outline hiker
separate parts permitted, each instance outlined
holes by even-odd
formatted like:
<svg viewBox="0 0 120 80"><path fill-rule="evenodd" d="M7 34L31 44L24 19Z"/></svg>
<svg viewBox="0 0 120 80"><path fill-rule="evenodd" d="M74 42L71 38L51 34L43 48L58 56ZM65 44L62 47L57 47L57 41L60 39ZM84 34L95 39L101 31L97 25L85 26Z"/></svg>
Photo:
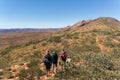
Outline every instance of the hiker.
<svg viewBox="0 0 120 80"><path fill-rule="evenodd" d="M48 51L45 56L43 60L44 64L46 68L47 73L47 77L50 73L50 69L52 64L52 58L49 52L50 51Z"/></svg>
<svg viewBox="0 0 120 80"><path fill-rule="evenodd" d="M67 55L65 51L64 50L63 48L62 51L61 51L59 56L61 61L62 61L62 68L65 67L66 63Z"/></svg>
<svg viewBox="0 0 120 80"><path fill-rule="evenodd" d="M58 56L56 52L53 52L52 57L52 67L53 73L56 73L57 66L58 60Z"/></svg>

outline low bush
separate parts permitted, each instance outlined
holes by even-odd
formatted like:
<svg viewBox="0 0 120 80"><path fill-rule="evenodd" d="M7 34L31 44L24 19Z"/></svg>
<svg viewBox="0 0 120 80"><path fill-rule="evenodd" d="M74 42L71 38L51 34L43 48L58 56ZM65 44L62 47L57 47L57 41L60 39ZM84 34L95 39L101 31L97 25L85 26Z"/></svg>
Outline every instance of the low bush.
<svg viewBox="0 0 120 80"><path fill-rule="evenodd" d="M32 60L31 61L27 66L30 68L36 66L38 66L39 62L39 60L34 59Z"/></svg>
<svg viewBox="0 0 120 80"><path fill-rule="evenodd" d="M111 53L83 53L79 54L75 55L77 54L73 55L73 56L77 57L78 56L84 60L84 62L79 65L79 66L72 63L67 63L67 66L65 70L61 69L60 72L59 70L55 76L54 80L64 79L71 80L119 80L120 78L120 70L119 66L120 66L119 62L120 58L120 50L115 50ZM69 54L71 54L70 52Z"/></svg>
<svg viewBox="0 0 120 80"><path fill-rule="evenodd" d="M38 40L33 40L31 41L30 41L22 46L28 46L32 44L37 44L42 41Z"/></svg>
<svg viewBox="0 0 120 80"><path fill-rule="evenodd" d="M61 36L53 36L49 38L48 41L49 42L53 42L57 43L61 42Z"/></svg>
<svg viewBox="0 0 120 80"><path fill-rule="evenodd" d="M33 49L36 49L36 47L37 46L33 45Z"/></svg>
<svg viewBox="0 0 120 80"><path fill-rule="evenodd" d="M14 46L10 46L6 48L0 52L0 53L2 56L8 54L11 50L15 48Z"/></svg>
<svg viewBox="0 0 120 80"><path fill-rule="evenodd" d="M40 76L44 75L43 74L43 73L39 66L38 67L39 61L37 60L33 60L27 65L28 67L27 71L26 69L25 71L24 69L19 72L18 75L20 79L21 80L35 80L35 76L37 79L38 80L40 80Z"/></svg>
<svg viewBox="0 0 120 80"><path fill-rule="evenodd" d="M0 58L0 69L6 68L8 65L8 61L6 59L2 58Z"/></svg>
<svg viewBox="0 0 120 80"><path fill-rule="evenodd" d="M39 59L43 57L40 51L34 51L33 57L38 58L39 58Z"/></svg>

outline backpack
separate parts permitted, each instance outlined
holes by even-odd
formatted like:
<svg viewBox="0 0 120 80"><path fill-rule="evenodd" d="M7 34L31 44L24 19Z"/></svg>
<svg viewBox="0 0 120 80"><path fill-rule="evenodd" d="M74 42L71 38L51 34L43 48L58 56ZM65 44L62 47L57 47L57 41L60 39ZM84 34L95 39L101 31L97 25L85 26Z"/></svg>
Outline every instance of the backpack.
<svg viewBox="0 0 120 80"><path fill-rule="evenodd" d="M48 63L50 61L46 58L44 58L43 61L44 63Z"/></svg>
<svg viewBox="0 0 120 80"><path fill-rule="evenodd" d="M51 63L52 59L51 61L51 56L48 54L44 57L43 62L46 63Z"/></svg>

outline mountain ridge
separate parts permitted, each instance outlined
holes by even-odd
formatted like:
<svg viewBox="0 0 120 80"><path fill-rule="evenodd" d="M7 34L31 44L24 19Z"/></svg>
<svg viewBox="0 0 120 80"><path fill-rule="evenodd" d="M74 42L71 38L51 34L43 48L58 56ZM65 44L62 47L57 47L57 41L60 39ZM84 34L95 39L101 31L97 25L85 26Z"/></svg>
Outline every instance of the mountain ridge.
<svg viewBox="0 0 120 80"><path fill-rule="evenodd" d="M63 47L68 54L68 58L72 60L70 63L67 63L67 76L65 71L64 73L63 70L59 69L55 75L55 76L48 77L48 79L55 80L60 80L62 76L63 79L76 80L76 79L85 80L99 79L108 80L112 80L114 79L119 80L120 78L120 70L119 66L120 66L119 62L120 56L120 48L119 50L120 44L120 31L119 27L120 27L119 23L120 22L110 18L99 18L92 20L88 21L84 21L77 23L77 27L76 25L68 26L64 28L51 32L51 36L49 32L45 38L45 34L42 34L44 38L44 39L37 36L39 40L33 40L29 42L22 44L18 46L10 46L0 51L0 69L4 70L3 75L3 79L10 79L17 76L18 77L22 80L24 79L31 78L31 77L27 75L31 75L32 79L36 77L41 77L45 76L45 72L44 67L42 60L47 50L49 50L51 55L53 51L56 51L59 55L59 53ZM65 75L66 76L61 75L64 74Z"/></svg>
<svg viewBox="0 0 120 80"><path fill-rule="evenodd" d="M101 29L104 30L104 29L111 30L120 30L120 21L114 18L110 17L100 17L96 19L94 19L82 20L72 25L67 26L58 30L58 33L71 33L76 31L80 32L78 31L83 32L88 31Z"/></svg>

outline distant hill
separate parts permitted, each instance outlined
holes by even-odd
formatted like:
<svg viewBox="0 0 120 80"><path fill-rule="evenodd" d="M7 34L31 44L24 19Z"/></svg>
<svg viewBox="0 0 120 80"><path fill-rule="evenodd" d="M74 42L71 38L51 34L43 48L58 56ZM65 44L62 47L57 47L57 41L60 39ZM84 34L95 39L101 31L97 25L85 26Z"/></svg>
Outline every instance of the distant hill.
<svg viewBox="0 0 120 80"><path fill-rule="evenodd" d="M83 20L76 23L71 26L67 26L67 27L60 30L58 31L63 32L69 32L80 31L80 32L93 30L97 29L95 30L101 29L105 29L109 30L113 29L116 30L120 30L120 21L116 19L109 17L99 17L99 18L92 20L88 19L90 20Z"/></svg>
<svg viewBox="0 0 120 80"><path fill-rule="evenodd" d="M53 30L57 30L57 28L53 28L43 29L31 28L26 28L20 29L15 28L11 29L0 29L0 32L20 32L29 31L27 32L34 31L44 31Z"/></svg>
<svg viewBox="0 0 120 80"><path fill-rule="evenodd" d="M18 78L21 80L27 79L30 80L34 80L34 78L39 78L36 80L48 80L46 79L53 80L59 80L63 79L68 80L120 80L120 50L120 21L117 20L113 18L107 17L102 17L92 20L84 20L76 23L70 26L56 30L47 30L38 31L38 30L27 32L26 31L20 32L10 32L6 34L2 33L0 33L0 40L2 41L0 44L3 45L8 44L6 45L11 45L0 51L0 71L4 73L0 74L0 78L4 80L16 78L20 77ZM43 65L42 61L45 54L48 49L52 55L53 51L55 51L59 54L63 47L68 55L68 58L71 59L71 62L66 63L66 67L63 71L63 69L58 69L57 73L47 78L46 78L44 65Z"/></svg>
<svg viewBox="0 0 120 80"><path fill-rule="evenodd" d="M34 40L38 39L39 40L51 35L52 35L53 32L57 30L58 29L36 29L27 28L23 29L0 29L0 50L5 48L9 46L13 46L22 44L28 42L32 40Z"/></svg>

